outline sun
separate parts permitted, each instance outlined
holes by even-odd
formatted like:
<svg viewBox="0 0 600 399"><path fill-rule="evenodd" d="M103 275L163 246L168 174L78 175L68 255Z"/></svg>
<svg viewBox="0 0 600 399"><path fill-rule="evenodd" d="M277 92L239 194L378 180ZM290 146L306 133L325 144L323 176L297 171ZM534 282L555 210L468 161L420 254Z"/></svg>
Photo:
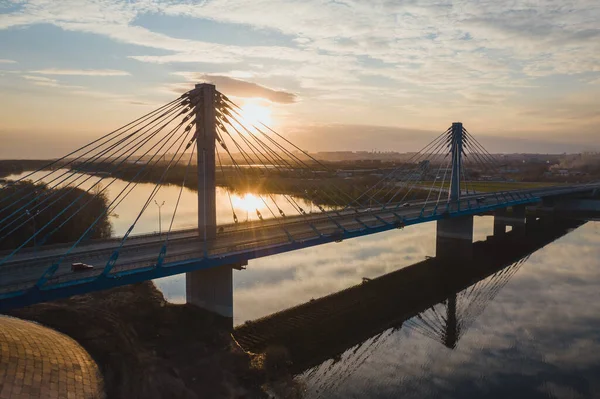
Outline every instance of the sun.
<svg viewBox="0 0 600 399"><path fill-rule="evenodd" d="M267 125L271 124L271 112L270 108L254 103L245 103L241 108L241 114L244 120L244 122L256 125L263 123Z"/></svg>

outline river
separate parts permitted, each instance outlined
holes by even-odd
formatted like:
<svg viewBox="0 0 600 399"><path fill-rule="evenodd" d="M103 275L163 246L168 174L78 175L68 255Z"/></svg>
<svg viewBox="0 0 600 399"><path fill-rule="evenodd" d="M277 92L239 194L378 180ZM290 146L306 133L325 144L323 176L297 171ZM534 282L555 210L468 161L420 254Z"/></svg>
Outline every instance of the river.
<svg viewBox="0 0 600 399"><path fill-rule="evenodd" d="M435 340L410 328L391 329L296 377L307 398L600 398L600 223L590 222L531 255L459 339L456 348L450 349ZM420 261L435 253L435 223L431 223L250 261L246 270L234 272L234 324L240 324L360 283L363 277L373 278ZM175 224L176 228L192 227L196 219L197 198L194 192L184 190ZM168 299L174 302L183 302L185 293L185 276L179 275L154 281ZM116 234L122 234L129 225L122 215L132 215L139 211L137 202L124 202L122 210L117 210L119 217L110 217ZM167 201L162 209L164 227L180 188L168 186L162 188L157 199ZM154 206L143 215L135 232L148 232L157 230L158 207ZM218 189L218 219L220 223L231 222L231 210L225 189ZM245 210L257 205L258 197L249 193L231 196L244 220ZM482 240L492 232L492 218L476 217L474 240ZM127 183L118 180L109 190L109 197ZM144 185L142 192L149 193L154 185Z"/></svg>

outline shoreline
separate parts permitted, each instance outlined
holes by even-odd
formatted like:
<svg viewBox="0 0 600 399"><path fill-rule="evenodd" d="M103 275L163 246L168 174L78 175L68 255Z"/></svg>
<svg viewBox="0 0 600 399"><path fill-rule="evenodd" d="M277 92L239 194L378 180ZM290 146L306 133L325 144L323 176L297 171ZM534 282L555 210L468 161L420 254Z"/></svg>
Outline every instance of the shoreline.
<svg viewBox="0 0 600 399"><path fill-rule="evenodd" d="M104 377L107 398L149 399L168 398L266 398L270 396L265 391L269 373L265 370L260 356L244 353L231 336L231 320L190 305L169 303L151 281L137 284L35 305L9 312L7 315L33 321L61 332L76 340L96 361Z"/></svg>

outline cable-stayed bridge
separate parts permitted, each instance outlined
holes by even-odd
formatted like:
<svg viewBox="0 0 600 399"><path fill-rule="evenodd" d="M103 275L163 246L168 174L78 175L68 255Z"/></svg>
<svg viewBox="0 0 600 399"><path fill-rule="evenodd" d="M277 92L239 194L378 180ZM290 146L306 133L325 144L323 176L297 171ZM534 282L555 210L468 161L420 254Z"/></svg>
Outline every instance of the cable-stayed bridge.
<svg viewBox="0 0 600 399"><path fill-rule="evenodd" d="M200 84L177 99L5 186L0 189L0 245L5 251L0 254L0 310L186 272L187 301L228 316L232 315L232 268L240 268L251 259L437 220L438 256L468 256L472 244L473 215L494 213L495 217L494 235L504 234L507 224L521 230L527 223L526 207L542 204L546 210L558 203L577 208L580 198L593 198L600 184L584 184L515 189L505 185L498 191L483 193L478 190L482 178L503 181L502 166L460 123L455 123L421 150L378 178L347 181L336 177L336 172L266 125L251 121L236 104L210 84ZM218 184L237 191L254 190L259 198L255 220L240 221L230 197L232 223L217 225L215 192ZM178 185L179 191L167 229L159 234L133 235L137 224L165 184ZM131 219L130 227L121 238L92 239L125 198L139 198L139 209L134 214L120 215ZM173 228L184 187L198 188L198 229L179 230ZM108 194L118 178L128 182L91 218L85 212ZM75 227L82 230L76 239L61 243L56 237ZM150 182L154 185L149 195L138 196L139 185ZM73 265L79 263L94 265L94 270L73 271ZM318 211L310 212L301 204L311 202Z"/></svg>

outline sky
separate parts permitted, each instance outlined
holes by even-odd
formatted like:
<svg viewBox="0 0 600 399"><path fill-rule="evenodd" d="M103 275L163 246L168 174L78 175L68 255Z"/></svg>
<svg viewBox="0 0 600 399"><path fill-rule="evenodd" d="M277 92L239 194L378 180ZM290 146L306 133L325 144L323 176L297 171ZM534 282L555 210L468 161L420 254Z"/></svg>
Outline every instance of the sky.
<svg viewBox="0 0 600 399"><path fill-rule="evenodd" d="M217 89L257 114L299 146L310 151L356 150L415 151L458 120L492 152L575 152L600 149L598 142L600 119L600 3L596 0L485 0L475 1L423 0L179 0L0 0L0 158L29 158L59 156L154 109L201 82L215 83Z"/></svg>

